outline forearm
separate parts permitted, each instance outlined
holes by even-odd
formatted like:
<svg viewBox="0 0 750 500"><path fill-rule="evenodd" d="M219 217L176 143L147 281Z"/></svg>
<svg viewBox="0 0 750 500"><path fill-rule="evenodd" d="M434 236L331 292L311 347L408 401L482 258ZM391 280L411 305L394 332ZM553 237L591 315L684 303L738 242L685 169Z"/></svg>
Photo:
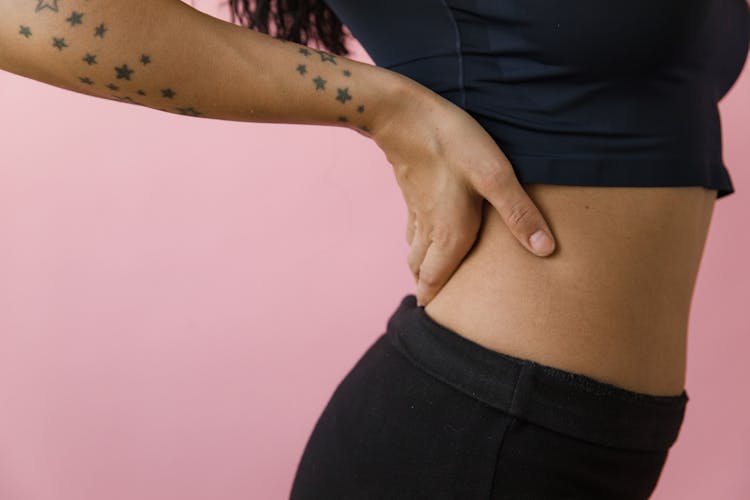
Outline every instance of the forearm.
<svg viewBox="0 0 750 500"><path fill-rule="evenodd" d="M411 81L394 72L291 42L283 41L207 15L177 0L0 0L0 68L33 79L85 94L193 116L241 121L333 125L350 127L366 134L376 129L398 103L400 92L410 87Z"/></svg>

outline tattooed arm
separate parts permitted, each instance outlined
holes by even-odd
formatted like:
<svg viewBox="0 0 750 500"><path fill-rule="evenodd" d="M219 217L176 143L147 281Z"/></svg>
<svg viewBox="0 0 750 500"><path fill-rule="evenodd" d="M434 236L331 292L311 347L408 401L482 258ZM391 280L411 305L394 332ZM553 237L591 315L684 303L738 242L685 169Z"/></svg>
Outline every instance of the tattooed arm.
<svg viewBox="0 0 750 500"><path fill-rule="evenodd" d="M207 15L177 0L0 0L0 69L80 93L144 106L184 115L240 121L334 125L350 127L368 137L398 104L400 92L414 82L394 72L260 33Z"/></svg>

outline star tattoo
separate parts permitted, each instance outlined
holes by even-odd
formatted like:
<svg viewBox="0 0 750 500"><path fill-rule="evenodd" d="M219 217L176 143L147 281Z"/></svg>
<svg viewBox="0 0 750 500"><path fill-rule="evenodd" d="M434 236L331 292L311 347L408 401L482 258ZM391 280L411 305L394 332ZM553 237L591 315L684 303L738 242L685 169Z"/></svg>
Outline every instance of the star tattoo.
<svg viewBox="0 0 750 500"><path fill-rule="evenodd" d="M82 19L84 14L79 12L73 11L71 15L65 20L69 22L71 26L76 26L74 25L82 24Z"/></svg>
<svg viewBox="0 0 750 500"><path fill-rule="evenodd" d="M128 96L119 96L112 94L111 96L123 102L125 102L136 105L143 105L140 103L135 101L131 98Z"/></svg>
<svg viewBox="0 0 750 500"><path fill-rule="evenodd" d="M37 0L38 3L35 12L39 12L41 10L47 8L55 12L58 12L58 0Z"/></svg>
<svg viewBox="0 0 750 500"><path fill-rule="evenodd" d="M338 94L336 98L336 99L342 102L343 103L347 102L346 101L351 99L351 97L348 92L348 87L344 88L337 88Z"/></svg>
<svg viewBox="0 0 750 500"><path fill-rule="evenodd" d="M141 95L145 96L146 94L142 89L138 89L140 90L137 90L137 92L140 96Z"/></svg>
<svg viewBox="0 0 750 500"><path fill-rule="evenodd" d="M359 105L357 108L357 112L361 113L364 112L365 108L365 106L363 105Z"/></svg>
<svg viewBox="0 0 750 500"><path fill-rule="evenodd" d="M94 82L88 77L79 77L79 80L83 83L90 85L92 85Z"/></svg>
<svg viewBox="0 0 750 500"><path fill-rule="evenodd" d="M111 83L107 85L107 89L108 88L112 90L115 91L119 90L119 87Z"/></svg>
<svg viewBox="0 0 750 500"><path fill-rule="evenodd" d="M327 61L330 62L334 64L337 64L335 60L335 55L326 53L322 51L316 51L320 54L322 63Z"/></svg>
<svg viewBox="0 0 750 500"><path fill-rule="evenodd" d="M103 38L105 33L108 29L102 22L100 25L95 28L95 35L93 36Z"/></svg>
<svg viewBox="0 0 750 500"><path fill-rule="evenodd" d="M199 116L203 114L192 107L187 107L189 108L176 108L179 113L184 115L193 116Z"/></svg>
<svg viewBox="0 0 750 500"><path fill-rule="evenodd" d="M52 45L59 50L62 51L62 49L68 47L64 39L65 38L61 38L53 37L53 43Z"/></svg>
<svg viewBox="0 0 750 500"><path fill-rule="evenodd" d="M89 53L88 53L81 59L89 65L97 64L96 55L93 55Z"/></svg>
<svg viewBox="0 0 750 500"><path fill-rule="evenodd" d="M310 55L310 51L306 48L300 48L299 51L301 53L306 56L306 57Z"/></svg>
<svg viewBox="0 0 750 500"><path fill-rule="evenodd" d="M30 27L21 25L20 28L19 34L27 38L31 36L32 34Z"/></svg>
<svg viewBox="0 0 750 500"><path fill-rule="evenodd" d="M172 99L176 94L171 88L161 89L162 95L162 97Z"/></svg>
<svg viewBox="0 0 750 500"><path fill-rule="evenodd" d="M351 72L348 70L343 70L342 73L345 74L343 75L348 77L351 76Z"/></svg>
<svg viewBox="0 0 750 500"><path fill-rule="evenodd" d="M306 72L306 65L302 64L299 64L297 67L297 71L302 75L304 75Z"/></svg>
<svg viewBox="0 0 750 500"><path fill-rule="evenodd" d="M150 56L143 54L140 59L140 62L144 65L151 63Z"/></svg>
<svg viewBox="0 0 750 500"><path fill-rule="evenodd" d="M316 90L322 89L325 89L325 85L326 81L319 76L313 80L314 84L315 82Z"/></svg>
<svg viewBox="0 0 750 500"><path fill-rule="evenodd" d="M344 116L339 116L338 119L339 122L348 122L348 119Z"/></svg>
<svg viewBox="0 0 750 500"><path fill-rule="evenodd" d="M135 71L131 69L126 65L128 64L123 64L123 66L119 67L115 67L116 74L116 78L118 79L122 79L131 80L130 76Z"/></svg>

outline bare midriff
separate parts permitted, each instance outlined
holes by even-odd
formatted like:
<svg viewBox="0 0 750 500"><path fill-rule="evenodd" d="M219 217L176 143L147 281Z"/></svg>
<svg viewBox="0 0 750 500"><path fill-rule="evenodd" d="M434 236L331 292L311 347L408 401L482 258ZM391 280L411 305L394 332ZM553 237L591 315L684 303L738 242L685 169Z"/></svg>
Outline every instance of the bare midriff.
<svg viewBox="0 0 750 500"><path fill-rule="evenodd" d="M678 395L684 388L685 379L688 318L696 279L717 193L703 187L597 187L527 184L523 185L541 211L555 235L557 247L550 257L537 257L521 246L492 206L484 201L483 222L475 245L447 283L424 309L428 316L440 324L486 348L580 374L636 392L658 395Z"/></svg>

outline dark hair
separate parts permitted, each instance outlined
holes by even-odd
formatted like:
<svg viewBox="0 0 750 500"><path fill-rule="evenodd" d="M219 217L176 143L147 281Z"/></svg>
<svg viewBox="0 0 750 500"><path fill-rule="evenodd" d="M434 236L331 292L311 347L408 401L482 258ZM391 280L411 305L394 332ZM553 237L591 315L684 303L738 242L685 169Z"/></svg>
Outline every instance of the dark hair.
<svg viewBox="0 0 750 500"><path fill-rule="evenodd" d="M238 18L242 26L279 38L306 45L310 40L315 41L319 48L321 42L325 49L331 53L344 56L350 53L345 44L345 37L351 34L347 29L345 33L343 23L323 0L255 0L251 7L251 0L228 0L231 11L231 19L234 24ZM269 33L269 14L272 15L276 30L274 34Z"/></svg>

